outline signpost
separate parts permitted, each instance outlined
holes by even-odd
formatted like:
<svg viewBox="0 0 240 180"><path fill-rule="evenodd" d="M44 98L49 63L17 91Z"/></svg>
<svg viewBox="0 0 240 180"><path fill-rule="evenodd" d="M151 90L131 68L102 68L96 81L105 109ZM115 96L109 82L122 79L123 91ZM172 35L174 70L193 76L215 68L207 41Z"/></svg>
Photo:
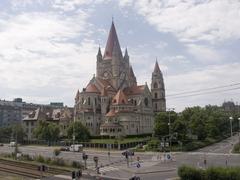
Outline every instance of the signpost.
<svg viewBox="0 0 240 180"><path fill-rule="evenodd" d="M87 162L88 156L84 151L82 154L82 158L84 161L84 168L87 169Z"/></svg>

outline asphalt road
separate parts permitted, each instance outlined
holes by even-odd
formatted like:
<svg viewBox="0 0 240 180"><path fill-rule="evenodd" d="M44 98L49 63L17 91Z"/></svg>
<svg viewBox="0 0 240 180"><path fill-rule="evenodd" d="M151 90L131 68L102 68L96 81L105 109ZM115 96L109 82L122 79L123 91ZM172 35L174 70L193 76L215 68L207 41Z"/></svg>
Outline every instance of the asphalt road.
<svg viewBox="0 0 240 180"><path fill-rule="evenodd" d="M155 153L135 153L135 157L133 158L132 162L133 163L129 162L129 168L125 159L121 154L121 151L111 151L110 160L108 156L107 151L102 151L90 149L85 150L89 157L87 164L90 169L94 169L94 164L93 159L94 155L99 157L99 164L104 166L100 168L100 172L108 176L117 177L128 178L134 175L138 175L143 179L159 180L160 179L169 179L177 177L177 168L184 164L203 168L211 166L240 166L240 155L230 153L232 148L233 148L232 144L238 142L239 137L237 135L232 138L230 138L223 141L204 148L198 150L193 152L186 152L172 153L173 160L171 161L164 162L159 159L153 158L158 155ZM28 146L21 146L20 151L25 154L36 155L40 154L49 157L53 157L53 153L54 147ZM78 161L82 162L82 153L65 152L61 152L59 156L66 160L74 161ZM4 145L4 147L0 147L0 153L6 153L13 152L15 149ZM139 168L136 167L136 158L138 155L140 158L140 163L141 167ZM159 157L163 157L163 154L159 153ZM204 164L204 159L206 159L207 165Z"/></svg>

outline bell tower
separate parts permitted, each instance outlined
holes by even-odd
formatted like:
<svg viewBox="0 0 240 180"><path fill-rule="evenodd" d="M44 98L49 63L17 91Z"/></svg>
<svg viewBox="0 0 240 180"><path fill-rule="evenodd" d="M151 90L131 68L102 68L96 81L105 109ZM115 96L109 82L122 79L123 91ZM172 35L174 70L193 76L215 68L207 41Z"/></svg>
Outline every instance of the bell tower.
<svg viewBox="0 0 240 180"><path fill-rule="evenodd" d="M153 106L153 110L155 113L162 112L166 111L166 105L165 92L165 88L164 83L163 76L158 64L157 60L156 59L154 70L152 74L151 90Z"/></svg>

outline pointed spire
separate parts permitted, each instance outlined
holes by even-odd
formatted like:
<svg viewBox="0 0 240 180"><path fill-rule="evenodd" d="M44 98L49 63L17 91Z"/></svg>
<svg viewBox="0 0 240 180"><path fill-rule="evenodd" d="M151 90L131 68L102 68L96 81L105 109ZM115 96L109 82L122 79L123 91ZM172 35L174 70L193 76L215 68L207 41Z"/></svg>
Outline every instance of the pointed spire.
<svg viewBox="0 0 240 180"><path fill-rule="evenodd" d="M135 77L135 75L133 71L132 66L130 66L130 75L131 77Z"/></svg>
<svg viewBox="0 0 240 180"><path fill-rule="evenodd" d="M98 52L97 56L102 56L100 45L99 46Z"/></svg>
<svg viewBox="0 0 240 180"><path fill-rule="evenodd" d="M112 59L112 54L114 46L116 46L115 48L118 53L121 54L122 54L120 46L117 35L115 27L113 20L112 23L109 33L107 43L106 45L104 54L103 59Z"/></svg>
<svg viewBox="0 0 240 180"><path fill-rule="evenodd" d="M79 94L80 96L79 88L76 94L75 99L76 100L80 99L79 98Z"/></svg>
<svg viewBox="0 0 240 180"><path fill-rule="evenodd" d="M156 60L154 69L154 73L161 73L161 71L159 67L157 59Z"/></svg>
<svg viewBox="0 0 240 180"><path fill-rule="evenodd" d="M128 51L126 47L124 57L128 57Z"/></svg>

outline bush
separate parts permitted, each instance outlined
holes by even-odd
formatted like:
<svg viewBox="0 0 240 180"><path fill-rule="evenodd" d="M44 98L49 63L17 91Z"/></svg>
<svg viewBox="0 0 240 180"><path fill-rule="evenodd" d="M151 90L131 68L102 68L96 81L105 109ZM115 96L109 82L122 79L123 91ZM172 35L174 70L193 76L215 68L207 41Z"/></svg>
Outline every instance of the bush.
<svg viewBox="0 0 240 180"><path fill-rule="evenodd" d="M234 144L233 153L240 153L240 143L237 143L235 146Z"/></svg>
<svg viewBox="0 0 240 180"><path fill-rule="evenodd" d="M204 170L197 169L192 167L186 166L181 166L178 170L178 175L180 176L181 180L204 180L205 178L204 179L205 175Z"/></svg>
<svg viewBox="0 0 240 180"><path fill-rule="evenodd" d="M28 154L22 154L21 159L21 160L26 161L33 161L33 158Z"/></svg>
<svg viewBox="0 0 240 180"><path fill-rule="evenodd" d="M185 166L181 166L178 170L178 175L180 176L181 180L239 180L240 178L240 167L226 167L228 168L222 167L213 167L206 169L208 170L198 169L193 167Z"/></svg>
<svg viewBox="0 0 240 180"><path fill-rule="evenodd" d="M73 161L72 164L73 169L74 168L78 168L79 169L83 167L81 163L77 161Z"/></svg>
<svg viewBox="0 0 240 180"><path fill-rule="evenodd" d="M57 156L61 153L60 149L54 149L53 154L55 155L53 156Z"/></svg>
<svg viewBox="0 0 240 180"><path fill-rule="evenodd" d="M37 155L39 156L36 156L35 160L38 162L43 163L45 163L45 158L41 155Z"/></svg>
<svg viewBox="0 0 240 180"><path fill-rule="evenodd" d="M50 162L52 163L50 164L60 166L65 166L65 161L61 158L56 158Z"/></svg>
<svg viewBox="0 0 240 180"><path fill-rule="evenodd" d="M155 151L157 151L159 149L160 141L157 139L150 139L152 140L148 141L146 150Z"/></svg>

